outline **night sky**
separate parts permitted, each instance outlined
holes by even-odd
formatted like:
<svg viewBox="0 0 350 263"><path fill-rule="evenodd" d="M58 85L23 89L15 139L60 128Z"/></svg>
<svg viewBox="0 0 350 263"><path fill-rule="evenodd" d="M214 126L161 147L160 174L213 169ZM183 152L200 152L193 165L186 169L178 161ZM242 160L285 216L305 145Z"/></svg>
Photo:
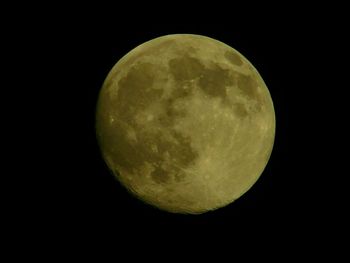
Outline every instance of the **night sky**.
<svg viewBox="0 0 350 263"><path fill-rule="evenodd" d="M49 238L58 235L66 242L79 243L112 240L138 247L154 242L189 248L195 244L206 243L214 244L222 239L237 240L247 239L247 246L252 243L263 244L266 239L274 240L275 245L294 239L306 244L308 239L320 236L318 221L325 218L334 210L325 187L330 181L323 174L333 175L336 171L328 168L324 150L331 144L326 138L328 123L336 121L325 108L325 99L332 95L327 94L323 76L327 76L325 49L325 39L332 39L334 32L321 20L309 19L307 13L293 13L288 15L282 11L267 22L261 17L250 23L232 18L223 21L191 20L166 20L150 22L146 19L137 23L132 20L112 19L106 15L82 14L76 17L74 12L51 17L49 13L42 19L26 27L24 39L41 39L21 48L22 52L31 51L30 60L41 67L35 73L44 76L37 81L37 99L42 103L33 105L38 114L44 117L43 127L34 143L33 149L39 153L37 160L44 175L37 185L40 191L32 191L36 199L26 210L34 225L43 230L43 234ZM95 112L98 93L107 74L120 58L139 44L159 36L175 33L202 34L224 42L242 53L258 70L270 91L274 104L276 116L276 135L272 155L261 177L247 193L227 207L200 215L184 215L167 213L141 202L129 194L110 173L100 154L95 133ZM43 142L42 151L36 148L37 141ZM52 23L46 28L44 23Z"/></svg>

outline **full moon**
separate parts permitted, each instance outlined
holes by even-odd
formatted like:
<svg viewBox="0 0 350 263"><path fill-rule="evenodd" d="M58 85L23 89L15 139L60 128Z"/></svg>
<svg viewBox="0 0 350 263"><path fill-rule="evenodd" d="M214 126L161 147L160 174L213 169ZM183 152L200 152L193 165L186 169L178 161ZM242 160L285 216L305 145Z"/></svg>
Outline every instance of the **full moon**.
<svg viewBox="0 0 350 263"><path fill-rule="evenodd" d="M100 91L96 111L96 133L101 152L108 167L124 187L141 200L162 210L175 213L198 214L224 207L240 197L251 188L261 175L269 159L273 147L275 132L275 116L273 104L269 91L259 73L245 57L233 48L217 40L205 36L188 34L174 34L153 39L138 46L121 58L110 71Z"/></svg>

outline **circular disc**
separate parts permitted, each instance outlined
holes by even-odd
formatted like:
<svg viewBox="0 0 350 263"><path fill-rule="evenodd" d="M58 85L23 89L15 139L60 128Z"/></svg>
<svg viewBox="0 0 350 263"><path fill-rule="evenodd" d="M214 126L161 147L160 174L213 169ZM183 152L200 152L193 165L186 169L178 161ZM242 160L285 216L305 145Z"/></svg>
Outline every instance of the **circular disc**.
<svg viewBox="0 0 350 263"><path fill-rule="evenodd" d="M156 38L137 47L124 56L113 68L108 75L99 94L96 125L98 141L104 158L109 168L122 184L138 198L152 205L169 212L198 214L227 205L245 193L257 180L268 162L273 146L275 130L275 117L273 105L269 92L262 78L250 62L234 49L223 43L205 36L185 34L177 34Z"/></svg>

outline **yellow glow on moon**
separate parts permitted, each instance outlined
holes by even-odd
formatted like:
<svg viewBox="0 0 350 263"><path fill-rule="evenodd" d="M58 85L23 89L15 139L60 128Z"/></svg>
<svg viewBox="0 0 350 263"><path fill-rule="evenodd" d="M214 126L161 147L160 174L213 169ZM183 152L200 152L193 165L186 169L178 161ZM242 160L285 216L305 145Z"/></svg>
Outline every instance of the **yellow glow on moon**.
<svg viewBox="0 0 350 263"><path fill-rule="evenodd" d="M195 214L207 212L227 205L243 195L257 180L268 162L273 146L275 131L275 117L272 99L262 78L250 62L234 49L219 41L201 35L177 34L156 38L137 47L124 56L113 68L108 75L100 92L97 107L96 131L101 151L108 166L121 183L138 198L156 207L170 212Z"/></svg>

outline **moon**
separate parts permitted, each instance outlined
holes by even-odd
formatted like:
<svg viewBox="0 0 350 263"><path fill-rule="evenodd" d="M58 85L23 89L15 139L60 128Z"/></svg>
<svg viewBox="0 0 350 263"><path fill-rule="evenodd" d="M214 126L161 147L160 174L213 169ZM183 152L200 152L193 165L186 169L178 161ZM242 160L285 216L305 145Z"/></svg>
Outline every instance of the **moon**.
<svg viewBox="0 0 350 263"><path fill-rule="evenodd" d="M261 175L268 161L272 151L275 133L275 116L273 104L269 91L259 73L245 57L233 48L217 40L205 36L189 34L175 34L155 38L136 47L119 60L112 69L105 80L99 94L96 111L96 133L102 155L108 167L124 187L141 200L162 210L174 213L193 214L200 214L226 206L240 197L251 188Z"/></svg>

